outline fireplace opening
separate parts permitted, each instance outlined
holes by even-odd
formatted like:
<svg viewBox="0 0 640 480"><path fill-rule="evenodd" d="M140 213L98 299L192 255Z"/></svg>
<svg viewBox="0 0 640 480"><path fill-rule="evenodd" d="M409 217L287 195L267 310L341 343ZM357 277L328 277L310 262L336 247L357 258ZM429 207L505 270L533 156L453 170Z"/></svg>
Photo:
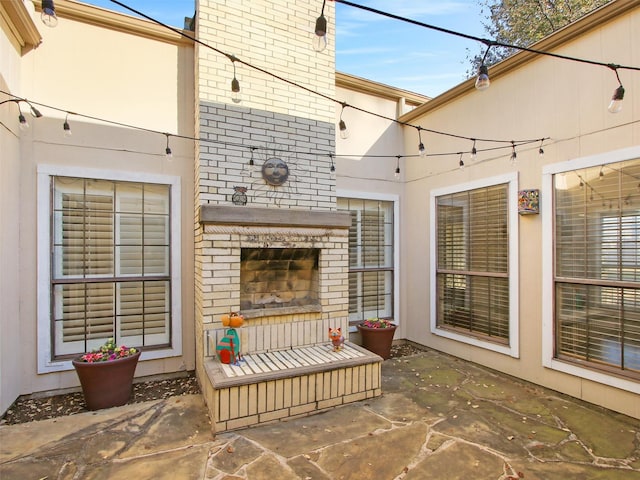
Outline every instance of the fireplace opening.
<svg viewBox="0 0 640 480"><path fill-rule="evenodd" d="M240 285L240 306L244 315L257 316L268 314L279 314L307 311L319 311L320 307L318 296L318 271L320 248L243 248L241 252Z"/></svg>

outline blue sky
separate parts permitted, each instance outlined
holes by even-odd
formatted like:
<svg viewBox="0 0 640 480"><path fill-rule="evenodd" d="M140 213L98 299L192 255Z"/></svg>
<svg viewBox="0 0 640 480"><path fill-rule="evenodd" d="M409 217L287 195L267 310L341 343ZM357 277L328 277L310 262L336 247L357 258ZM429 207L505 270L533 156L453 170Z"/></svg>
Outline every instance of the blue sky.
<svg viewBox="0 0 640 480"><path fill-rule="evenodd" d="M465 80L469 64L467 57L482 51L482 45L476 42L391 19L340 4L336 4L337 32L329 32L329 40L336 44L336 67L338 71L355 75L386 84L430 96L437 95ZM482 24L483 20L477 0L395 0L391 2L384 0L353 0L356 3L436 26L480 37L487 37ZM194 0L119 0L131 7L172 26L182 27L186 16L192 16L194 12ZM88 3L112 10L132 14L109 0L83 0ZM319 15L322 2L317 0Z"/></svg>

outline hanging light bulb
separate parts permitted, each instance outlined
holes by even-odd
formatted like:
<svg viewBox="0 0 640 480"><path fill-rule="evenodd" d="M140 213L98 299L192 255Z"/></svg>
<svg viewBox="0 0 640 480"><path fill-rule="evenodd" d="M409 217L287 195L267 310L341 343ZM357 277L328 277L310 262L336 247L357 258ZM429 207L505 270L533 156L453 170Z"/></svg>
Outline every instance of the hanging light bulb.
<svg viewBox="0 0 640 480"><path fill-rule="evenodd" d="M462 157L464 156L462 155L464 154L460 153L459 163L459 167L462 171L464 169L465 165L465 164Z"/></svg>
<svg viewBox="0 0 640 480"><path fill-rule="evenodd" d="M400 169L399 162L401 157L399 156L397 156L397 165L394 174L395 179L398 180L400 179Z"/></svg>
<svg viewBox="0 0 640 480"><path fill-rule="evenodd" d="M42 6L41 19L44 24L49 27L52 28L56 27L58 23L58 19L55 12L55 8L53 0L42 0Z"/></svg>
<svg viewBox="0 0 640 480"><path fill-rule="evenodd" d="M65 137L69 137L73 134L72 133L70 126L68 122L68 113L63 124L63 129L64 135Z"/></svg>
<svg viewBox="0 0 640 480"><path fill-rule="evenodd" d="M477 157L476 141L477 140L473 139L473 145L471 151L470 157L472 161L475 161Z"/></svg>
<svg viewBox="0 0 640 480"><path fill-rule="evenodd" d="M29 124L26 119L24 115L20 112L19 115L19 126L20 130L25 131L29 128Z"/></svg>
<svg viewBox="0 0 640 480"><path fill-rule="evenodd" d="M545 152L544 153L543 145L544 139L542 139L540 145L539 150L538 152L540 157L543 157Z"/></svg>
<svg viewBox="0 0 640 480"><path fill-rule="evenodd" d="M494 42L488 40L484 40L484 42L487 47L479 67L478 71L478 75L475 84L475 88L481 91L489 88L490 84L490 80L488 72L488 67L484 64L490 49Z"/></svg>
<svg viewBox="0 0 640 480"><path fill-rule="evenodd" d="M345 103L342 103L342 108L340 116L340 118L338 126L339 126L340 138L345 139L349 137L350 133L348 129L347 128L346 124L342 118L343 113L346 106L349 106Z"/></svg>
<svg viewBox="0 0 640 480"><path fill-rule="evenodd" d="M237 59L235 56L231 55L227 57L231 60L233 67L233 78L231 82L231 98L234 103L240 103L242 99L241 96L240 86L239 82L236 77L236 68L235 63Z"/></svg>
<svg viewBox="0 0 640 480"><path fill-rule="evenodd" d="M475 83L475 88L480 91L485 90L490 87L490 79L488 73L488 69L483 63L479 68L478 76Z"/></svg>
<svg viewBox="0 0 640 480"><path fill-rule="evenodd" d="M257 147L250 147L251 151L251 154L250 159L248 164L249 176L252 177L255 170L254 153L254 152Z"/></svg>
<svg viewBox="0 0 640 480"><path fill-rule="evenodd" d="M420 157L424 157L426 154L426 149L424 143L422 142L421 135L422 128L419 125L417 128L419 135L419 140L418 153Z"/></svg>
<svg viewBox="0 0 640 480"><path fill-rule="evenodd" d="M513 141L512 142L512 153L510 159L510 161L511 165L515 165L517 162L517 154L515 149L515 145Z"/></svg>
<svg viewBox="0 0 640 480"><path fill-rule="evenodd" d="M611 64L609 66L614 72L616 76L619 86L615 89L607 110L611 113L619 113L622 109L622 101L624 97L625 90L623 87L617 70L618 66Z"/></svg>
<svg viewBox="0 0 640 480"><path fill-rule="evenodd" d="M169 134L167 133L165 133L166 139L166 145L165 154L168 159L172 158L172 151L170 147L169 146Z"/></svg>
<svg viewBox="0 0 640 480"><path fill-rule="evenodd" d="M622 85L616 88L609 104L608 109L609 113L619 113L622 109L622 99L623 101L625 91Z"/></svg>
<svg viewBox="0 0 640 480"><path fill-rule="evenodd" d="M326 49L327 43L326 32L327 34L327 21L324 15L324 11L326 0L323 0L321 15L317 19L315 25L314 35L312 44L313 48L316 52L321 52Z"/></svg>
<svg viewBox="0 0 640 480"><path fill-rule="evenodd" d="M336 170L332 154L329 154L330 160L331 161L330 170L331 177L334 177L335 175Z"/></svg>

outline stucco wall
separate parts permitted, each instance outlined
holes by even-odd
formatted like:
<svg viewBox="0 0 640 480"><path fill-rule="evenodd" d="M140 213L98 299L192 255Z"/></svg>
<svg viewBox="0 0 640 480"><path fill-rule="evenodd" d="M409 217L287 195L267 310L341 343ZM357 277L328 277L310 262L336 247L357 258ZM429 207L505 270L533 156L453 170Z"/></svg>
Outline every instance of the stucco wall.
<svg viewBox="0 0 640 480"><path fill-rule="evenodd" d="M519 299L520 359L432 335L429 328L430 305L438 299L430 297L429 253L429 195L432 189L459 184L510 172L517 172L519 189L538 189L542 187L542 170L546 165L640 145L640 94L640 76L638 72L620 71L620 77L627 91L623 111L613 115L606 108L617 83L614 73L608 69L546 57L536 57L533 61L492 81L490 89L481 92L471 89L436 109L429 111L410 123L475 138L516 140L552 137L544 143L545 156L539 157L537 143L517 149L517 164L510 164L511 148L490 152L479 152L475 163L464 155L465 169L458 169L458 154L407 162L403 217L412 219L402 225L406 248L402 264L407 280L404 286L406 294L406 335L409 339L507 373L636 417L640 417L640 404L637 393L610 387L542 367L542 338L543 334L542 259L544 245L552 242L552 238L542 238L543 215L519 216ZM640 9L636 9L565 44L557 53L571 56L627 65L640 65ZM432 153L470 151L472 142L428 134L427 150ZM405 140L406 150L413 150L415 141L411 129L407 129ZM551 202L551 191L541 190L541 202ZM496 145L478 142L478 150Z"/></svg>
<svg viewBox="0 0 640 480"><path fill-rule="evenodd" d="M2 302L11 301L7 313L2 315L2 341L21 349L22 354L2 356L2 365L16 364L15 358L19 356L21 368L10 380L2 378L3 407L17 395L78 386L74 370L38 375L36 350L37 328L37 237L49 234L37 224L36 172L41 165L78 168L76 175L97 170L125 173L133 180L151 174L180 178L182 210L180 214L181 231L182 309L181 356L139 362L136 374L140 376L194 369L193 322L193 141L171 137L172 160L165 158L165 134L129 128L130 125L160 132L193 136L193 46L181 40L169 41L140 35L135 31L139 21L125 21L120 31L64 17L64 8L60 8L58 27L54 29L43 27L37 14L34 18L43 36L43 43L18 61L5 65L10 60L2 53L2 70L21 80L17 94L39 104L43 118L29 120L31 128L21 136L19 152L15 139L10 139L12 169L5 171L5 133L1 133L3 140L2 197L3 219L3 236L9 224L15 225L5 247L4 236L2 248L3 282L6 272L20 272L1 293ZM65 138L62 127L66 114L51 107L121 123L126 125L113 125L75 115L68 116L73 136ZM2 113L2 119L17 130L17 120ZM125 18L111 13L110 18Z"/></svg>
<svg viewBox="0 0 640 480"><path fill-rule="evenodd" d="M20 379L23 373L19 368L15 368L17 358L21 356L21 345L13 336L6 333L19 330L20 308L20 265L17 253L20 243L20 229L14 227L20 224L20 200L16 188L20 182L20 130L18 126L18 106L11 101L0 106L0 121L4 127L0 128L0 269L0 331L3 332L0 336L0 412L4 412L20 393ZM0 35L0 89L8 93L19 94L21 74L19 66L21 61L20 42L9 33L8 25L1 15L2 28ZM0 102L11 97L0 95Z"/></svg>

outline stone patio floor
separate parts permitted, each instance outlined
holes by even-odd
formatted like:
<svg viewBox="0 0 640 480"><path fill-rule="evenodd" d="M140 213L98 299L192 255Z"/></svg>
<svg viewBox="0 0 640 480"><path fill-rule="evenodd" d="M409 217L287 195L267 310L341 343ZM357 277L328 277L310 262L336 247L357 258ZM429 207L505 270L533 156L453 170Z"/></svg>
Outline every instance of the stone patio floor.
<svg viewBox="0 0 640 480"><path fill-rule="evenodd" d="M627 417L431 350L407 357L388 360L383 365L383 396L316 415L213 436L201 395L189 395L36 422L0 427L0 476L1 480L181 479L322 480L353 479L463 479L467 480L640 479L640 420Z"/></svg>

